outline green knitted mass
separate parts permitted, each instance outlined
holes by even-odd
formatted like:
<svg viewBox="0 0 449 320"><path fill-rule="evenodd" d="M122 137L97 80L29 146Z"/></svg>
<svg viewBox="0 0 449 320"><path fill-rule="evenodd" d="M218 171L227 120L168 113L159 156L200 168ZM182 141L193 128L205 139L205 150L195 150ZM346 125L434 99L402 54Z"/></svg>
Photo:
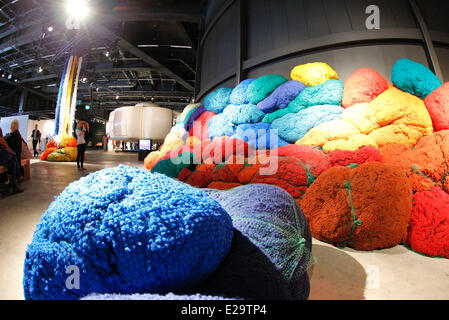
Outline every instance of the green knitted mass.
<svg viewBox="0 0 449 320"><path fill-rule="evenodd" d="M275 120L284 116L287 114L292 113L296 113L306 108L306 107L295 104L290 103L286 108L277 110L274 112L266 114L262 120L262 122L267 123L271 123Z"/></svg>
<svg viewBox="0 0 449 320"><path fill-rule="evenodd" d="M272 74L273 75L266 75L259 78L254 81L249 85L247 93L248 101L252 104L256 104L263 100L274 91L277 87L286 82L288 82L286 78L280 75L276 75Z"/></svg>

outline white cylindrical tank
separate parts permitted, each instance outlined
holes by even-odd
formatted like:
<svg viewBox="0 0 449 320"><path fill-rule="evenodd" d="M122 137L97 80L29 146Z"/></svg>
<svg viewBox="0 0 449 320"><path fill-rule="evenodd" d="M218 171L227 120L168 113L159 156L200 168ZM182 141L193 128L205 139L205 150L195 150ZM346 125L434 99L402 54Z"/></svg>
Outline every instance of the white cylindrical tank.
<svg viewBox="0 0 449 320"><path fill-rule="evenodd" d="M169 132L172 126L173 113L171 109L163 108L151 103L141 103L136 105L136 107L143 107L142 122L142 139L160 140L164 139Z"/></svg>
<svg viewBox="0 0 449 320"><path fill-rule="evenodd" d="M123 107L115 109L110 115L109 120L109 135L111 140L137 140L142 139L163 140L170 130L172 126L173 116L172 110L166 108L162 108L152 103L140 103L132 107Z"/></svg>

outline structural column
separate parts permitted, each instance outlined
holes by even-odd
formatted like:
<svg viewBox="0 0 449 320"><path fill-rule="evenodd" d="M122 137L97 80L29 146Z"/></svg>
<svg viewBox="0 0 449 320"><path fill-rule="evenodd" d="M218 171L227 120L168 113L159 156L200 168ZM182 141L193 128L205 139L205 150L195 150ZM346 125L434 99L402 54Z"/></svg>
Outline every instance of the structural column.
<svg viewBox="0 0 449 320"><path fill-rule="evenodd" d="M236 85L246 78L246 73L243 67L243 63L247 57L247 0L238 0L237 4L239 9L238 26L238 32L237 37L238 41L237 54L237 60Z"/></svg>
<svg viewBox="0 0 449 320"><path fill-rule="evenodd" d="M26 89L22 89L21 95L20 98L19 108L18 112L19 114L23 114L24 109L24 105L27 97L27 91Z"/></svg>
<svg viewBox="0 0 449 320"><path fill-rule="evenodd" d="M444 81L443 76L433 42L431 38L430 33L427 27L427 25L422 15L418 5L415 0L409 0L409 2L416 18L423 36L423 38L425 45L426 52L428 56L429 62L430 67L432 70L441 81Z"/></svg>

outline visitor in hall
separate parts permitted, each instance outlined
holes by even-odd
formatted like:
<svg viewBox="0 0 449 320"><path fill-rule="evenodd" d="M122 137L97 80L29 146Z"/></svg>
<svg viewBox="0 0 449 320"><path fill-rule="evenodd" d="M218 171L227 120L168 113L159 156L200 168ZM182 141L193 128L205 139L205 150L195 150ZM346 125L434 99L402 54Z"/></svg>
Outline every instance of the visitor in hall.
<svg viewBox="0 0 449 320"><path fill-rule="evenodd" d="M86 170L84 168L84 159L87 143L85 139L86 139L86 133L88 126L87 124L87 126L82 122L84 121L78 121L77 127L75 133L76 131L77 141L77 158L76 160L78 169L82 170Z"/></svg>
<svg viewBox="0 0 449 320"><path fill-rule="evenodd" d="M9 147L14 151L20 170L20 176L23 177L24 175L23 169L21 166L22 144L23 139L20 133L19 128L19 122L16 118L11 121L11 127L10 125L11 132L5 136L5 140Z"/></svg>
<svg viewBox="0 0 449 320"><path fill-rule="evenodd" d="M15 153L9 146L4 139L2 131L0 128L0 165L6 168L7 172L8 180L5 184L9 184L11 187L14 194L23 192L24 190L19 188L20 171Z"/></svg>
<svg viewBox="0 0 449 320"><path fill-rule="evenodd" d="M34 152L33 156L35 157L39 156L39 154L37 150L37 146L40 144L41 140L41 133L38 129L38 125L36 123L35 128L32 132L31 139L32 137L32 143Z"/></svg>

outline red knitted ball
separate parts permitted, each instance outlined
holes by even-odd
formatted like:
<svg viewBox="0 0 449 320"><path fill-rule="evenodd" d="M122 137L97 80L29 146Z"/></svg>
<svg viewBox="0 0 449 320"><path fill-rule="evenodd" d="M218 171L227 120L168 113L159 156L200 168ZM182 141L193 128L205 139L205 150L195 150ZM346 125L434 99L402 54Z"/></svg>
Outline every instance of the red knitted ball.
<svg viewBox="0 0 449 320"><path fill-rule="evenodd" d="M413 250L431 256L437 256L449 258L449 194L445 192L439 187L435 187L429 191L422 191L415 194L414 201L414 205L411 216L410 224L408 232L408 243Z"/></svg>
<svg viewBox="0 0 449 320"><path fill-rule="evenodd" d="M449 128L449 82L446 82L441 86L428 95L424 101L427 109L431 117L434 126L436 131L444 130Z"/></svg>
<svg viewBox="0 0 449 320"><path fill-rule="evenodd" d="M363 68L357 70L349 76L344 85L342 104L343 108L347 108L358 103L368 103L375 99L381 93L389 88L387 80L374 70L370 68Z"/></svg>

